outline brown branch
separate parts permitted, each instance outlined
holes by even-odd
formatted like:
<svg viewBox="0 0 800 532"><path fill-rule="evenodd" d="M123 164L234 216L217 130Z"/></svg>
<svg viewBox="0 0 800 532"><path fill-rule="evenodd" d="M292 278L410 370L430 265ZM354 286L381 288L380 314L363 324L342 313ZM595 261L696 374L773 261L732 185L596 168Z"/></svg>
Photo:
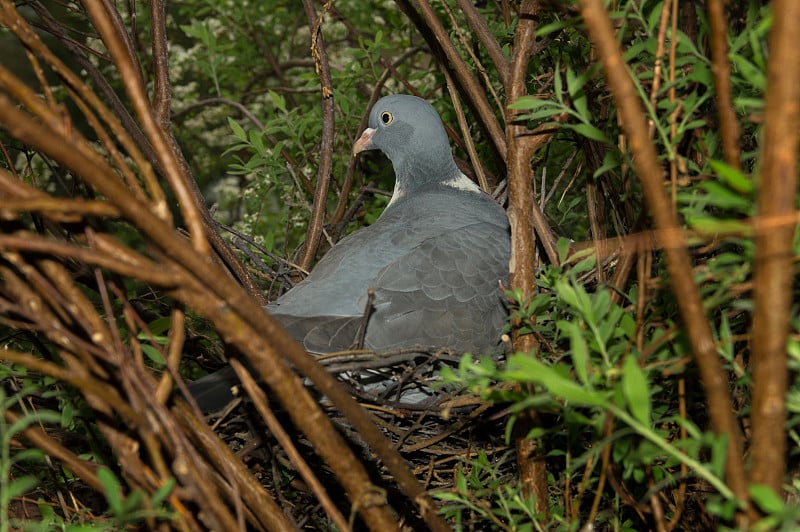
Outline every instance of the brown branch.
<svg viewBox="0 0 800 532"><path fill-rule="evenodd" d="M354 503L365 500L366 494L362 488L370 483L363 468L302 384L281 359L285 356L301 374L310 378L320 390L339 408L387 467L405 494L418 505L420 512L432 530L446 530L447 526L437 514L434 502L419 484L400 455L375 426L359 405L326 370L318 364L293 340L279 326L243 289L206 258L200 255L183 239L176 236L174 229L152 214L148 205L131 197L105 162L94 152L75 149L74 138L61 138L44 125L33 121L4 96L0 94L0 122L15 137L71 169L118 207L124 218L140 230L146 238L180 269L186 271L194 279L191 290L181 290L175 293L186 304L211 319L222 335L242 352L274 391L297 425L310 439L319 453L334 470ZM361 506L360 511L365 515L386 512L383 506Z"/></svg>
<svg viewBox="0 0 800 532"><path fill-rule="evenodd" d="M166 31L166 18L163 0L151 0L149 3L151 20L153 68L154 74L153 101L153 111L162 129L168 131L171 126L171 89Z"/></svg>
<svg viewBox="0 0 800 532"><path fill-rule="evenodd" d="M203 222L197 206L196 196L192 193L187 184L191 179L183 173L183 169L179 163L165 134L153 115L140 73L138 62L131 55L126 39L121 38L120 29L116 23L115 10L110 6L95 2L84 2L84 6L89 17L113 59L122 79L127 94L146 135L154 149L159 164L168 182L176 195L179 206L195 247L202 253L207 255L210 251Z"/></svg>
<svg viewBox="0 0 800 532"><path fill-rule="evenodd" d="M708 0L707 5L710 28L710 40L716 104L719 116L719 131L726 163L735 168L740 168L740 149L739 145L740 127L733 106L730 76L731 71L728 56L728 47L727 43L728 31L724 0ZM673 35L673 41L677 37Z"/></svg>
<svg viewBox="0 0 800 532"><path fill-rule="evenodd" d="M790 327L793 275L793 240L795 226L787 226L757 235L754 276L754 303L751 347L753 356L753 398L751 418L753 430L751 482L769 486L777 493L781 492L786 464L785 405L788 376L786 344ZM796 33L800 23L800 4L795 0L777 0L773 2L774 20L770 33L764 135L762 145L757 207L759 216L779 218L793 213L797 187L797 169L798 127L800 123L800 56L796 49Z"/></svg>
<svg viewBox="0 0 800 532"><path fill-rule="evenodd" d="M278 442L302 478L316 496L326 513L334 523L338 530L344 531L351 530L347 522L338 510L327 493L324 487L301 454L288 434L269 406L267 397L263 390L256 382L244 366L238 360L231 360L231 364L240 380L244 388L253 400L254 405L266 424L268 429Z"/></svg>
<svg viewBox="0 0 800 532"><path fill-rule="evenodd" d="M224 478L217 478L226 484L222 486L226 490L225 499L229 501L239 497L246 503L260 523L268 530L291 531L296 530L276 505L274 500L242 462L225 443L211 429L204 421L183 403L180 403L171 410L176 414L177 422L187 430L194 442L200 447L201 455L205 457L218 469L225 472ZM195 478L206 479L211 473L206 470ZM206 500L196 496L196 500ZM194 484L191 480L187 484ZM238 529L245 528L241 525Z"/></svg>
<svg viewBox="0 0 800 532"><path fill-rule="evenodd" d="M534 294L536 261L536 239L532 217L538 207L535 202L532 183L533 177L531 162L535 146L526 126L516 121L515 111L508 111L506 123L509 198L508 215L511 228L512 250L510 261L510 289L520 291L524 302ZM529 410L522 414L517 423L515 440L520 479L525 493L535 498L536 511L548 519L549 511L546 463L544 459L546 452L540 439L527 438L527 433L534 427L540 424L539 417L535 411ZM506 88L508 101L512 102L526 94L526 82L527 69L535 44L536 17L538 6L536 0L524 0L521 6L515 35L510 74ZM528 353L532 356L540 349L534 334L515 335L513 341L515 351ZM515 323L515 330L521 324Z"/></svg>
<svg viewBox="0 0 800 532"><path fill-rule="evenodd" d="M474 35L478 38L485 48L496 68L498 72L501 82L504 86L507 84L510 70L510 62L505 56L499 44L492 33L485 20L478 11L473 1L465 0L456 0L456 3L461 10L466 19L468 24Z"/></svg>
<svg viewBox="0 0 800 532"><path fill-rule="evenodd" d="M505 135L491 107L483 89L478 81L472 74L450 39L446 30L427 0L417 0L421 13L414 8L408 0L396 0L397 5L408 17L424 38L435 55L442 69L450 69L463 93L465 99L475 112L481 126L485 130L494 150L501 158L505 162L507 151Z"/></svg>
<svg viewBox="0 0 800 532"><path fill-rule="evenodd" d="M100 467L97 463L87 460L83 460L47 435L45 431L35 426L31 426L21 431L22 436L28 440L34 447L40 450L45 454L61 463L67 469L83 480L91 487L99 492L103 492L105 488L97 477L96 471ZM4 410L4 416L7 423L12 424L18 422L22 416L9 410Z"/></svg>
<svg viewBox="0 0 800 532"><path fill-rule="evenodd" d="M312 34L311 52L314 57L317 71L320 80L322 100L322 119L321 152L312 210L309 221L302 253L298 263L302 268L308 270L314 262L321 238L327 205L327 195L330 183L334 148L334 138L335 112L332 81L329 62L321 30L321 24L326 9L323 5L323 13L318 16L311 0L303 0L303 4ZM327 6L332 3L328 1Z"/></svg>
<svg viewBox="0 0 800 532"><path fill-rule="evenodd" d="M727 481L735 495L745 504L749 499L743 465L741 436L728 390L727 376L716 351L710 327L704 313L699 292L693 278L690 258L682 232L678 229L678 220L663 189L663 173L653 144L649 138L647 125L641 103L625 65L620 47L616 40L610 18L603 6L602 0L580 0L580 8L592 41L605 70L610 89L615 99L623 128L630 143L634 164L641 181L643 192L657 228L662 230L657 234L665 250L672 289L682 317L707 396L711 421L717 434L725 435L729 439L725 466Z"/></svg>
<svg viewBox="0 0 800 532"><path fill-rule="evenodd" d="M477 177L478 183L483 191L489 194L492 192L485 174L482 163L480 161L473 141L470 132L459 97L450 74L448 70L442 70L445 76L447 88L449 93L465 145L471 162Z"/></svg>

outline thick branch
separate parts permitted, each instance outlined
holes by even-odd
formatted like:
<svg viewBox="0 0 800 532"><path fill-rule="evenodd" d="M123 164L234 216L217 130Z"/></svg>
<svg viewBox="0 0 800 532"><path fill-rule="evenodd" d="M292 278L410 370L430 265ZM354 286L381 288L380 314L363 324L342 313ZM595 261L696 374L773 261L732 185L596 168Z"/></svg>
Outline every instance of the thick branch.
<svg viewBox="0 0 800 532"><path fill-rule="evenodd" d="M753 352L753 398L751 419L753 428L751 482L767 485L779 494L785 474L786 447L785 426L786 419L787 361L786 344L790 326L790 308L792 303L793 263L793 239L795 228L793 223L779 226L769 231L757 232L756 239L754 286L753 335L751 347ZM800 3L795 0L777 0L773 2L774 20L769 43L770 55L768 64L765 121L758 195L758 213L760 218L768 220L793 215L796 194L798 133L800 109L800 58L796 45L796 32L800 24Z"/></svg>
<svg viewBox="0 0 800 532"><path fill-rule="evenodd" d="M510 263L510 282L512 290L520 290L524 301L533 295L535 286L536 242L532 217L538 207L535 202L532 184L533 174L531 164L532 155L537 144L525 125L515 122L514 110L509 112L506 122L509 198L508 214L511 228L512 252ZM536 511L547 517L549 511L547 473L541 441L525 437L526 433L539 423L537 414L531 410L520 419L516 441L517 461L524 490L535 497ZM535 0L525 0L520 8L519 21L516 30L510 75L506 89L509 103L526 94L526 80L527 68L534 48L536 23L535 16L538 9ZM533 354L538 351L538 342L532 333L514 337L514 350Z"/></svg>

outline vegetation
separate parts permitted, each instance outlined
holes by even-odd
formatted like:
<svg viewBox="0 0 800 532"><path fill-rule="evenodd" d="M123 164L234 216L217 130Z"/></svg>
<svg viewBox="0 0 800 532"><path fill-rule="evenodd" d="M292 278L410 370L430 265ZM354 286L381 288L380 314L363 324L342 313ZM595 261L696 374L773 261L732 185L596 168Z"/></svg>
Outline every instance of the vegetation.
<svg viewBox="0 0 800 532"><path fill-rule="evenodd" d="M548 530L794 529L800 522L798 461L800 410L800 313L798 307L797 152L800 57L792 36L800 21L797 2L661 0L478 2L463 0L339 0L335 2L155 1L123 4L0 1L0 161L0 375L0 529L317 529ZM379 217L392 187L391 167L377 153L356 160L350 153L371 104L384 93L416 93L433 103L450 129L456 157L465 172L509 209L514 250L509 294L509 355L502 360L465 354L436 378L465 393L428 412L401 411L376 401L364 409L259 310L298 279L339 237ZM252 363L272 402L237 367L253 406L222 415L212 430L184 397L184 382L215 368L227 357ZM318 403L305 379L336 407Z"/></svg>

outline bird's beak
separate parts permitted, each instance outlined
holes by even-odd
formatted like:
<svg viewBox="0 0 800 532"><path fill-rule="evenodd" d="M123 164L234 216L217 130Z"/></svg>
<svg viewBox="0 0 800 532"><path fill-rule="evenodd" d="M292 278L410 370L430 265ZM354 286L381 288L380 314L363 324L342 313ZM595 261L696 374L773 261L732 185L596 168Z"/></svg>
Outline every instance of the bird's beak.
<svg viewBox="0 0 800 532"><path fill-rule="evenodd" d="M373 137L377 129L371 128L366 128L360 137L353 146L353 155L356 155L361 152L370 149Z"/></svg>

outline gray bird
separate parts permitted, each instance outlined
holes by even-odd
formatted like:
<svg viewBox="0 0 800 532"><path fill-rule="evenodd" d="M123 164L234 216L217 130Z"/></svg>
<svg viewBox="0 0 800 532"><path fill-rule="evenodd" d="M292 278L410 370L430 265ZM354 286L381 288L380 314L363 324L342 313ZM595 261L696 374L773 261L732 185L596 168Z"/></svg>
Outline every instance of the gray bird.
<svg viewBox="0 0 800 532"><path fill-rule="evenodd" d="M308 277L265 308L311 354L322 354L349 349L362 342L365 349L382 351L421 346L478 354L496 350L507 313L499 283L507 280L510 254L509 224L504 210L458 169L453 158L444 126L434 108L421 98L404 95L381 97L370 113L369 126L353 146L354 154L367 150L381 149L393 163L396 179L393 196L376 223L346 236L319 261ZM230 388L237 381L229 367L193 382L189 389L204 412L220 408L232 398ZM432 394L428 388L398 397L406 403L420 403ZM368 288L374 291L369 309Z"/></svg>

